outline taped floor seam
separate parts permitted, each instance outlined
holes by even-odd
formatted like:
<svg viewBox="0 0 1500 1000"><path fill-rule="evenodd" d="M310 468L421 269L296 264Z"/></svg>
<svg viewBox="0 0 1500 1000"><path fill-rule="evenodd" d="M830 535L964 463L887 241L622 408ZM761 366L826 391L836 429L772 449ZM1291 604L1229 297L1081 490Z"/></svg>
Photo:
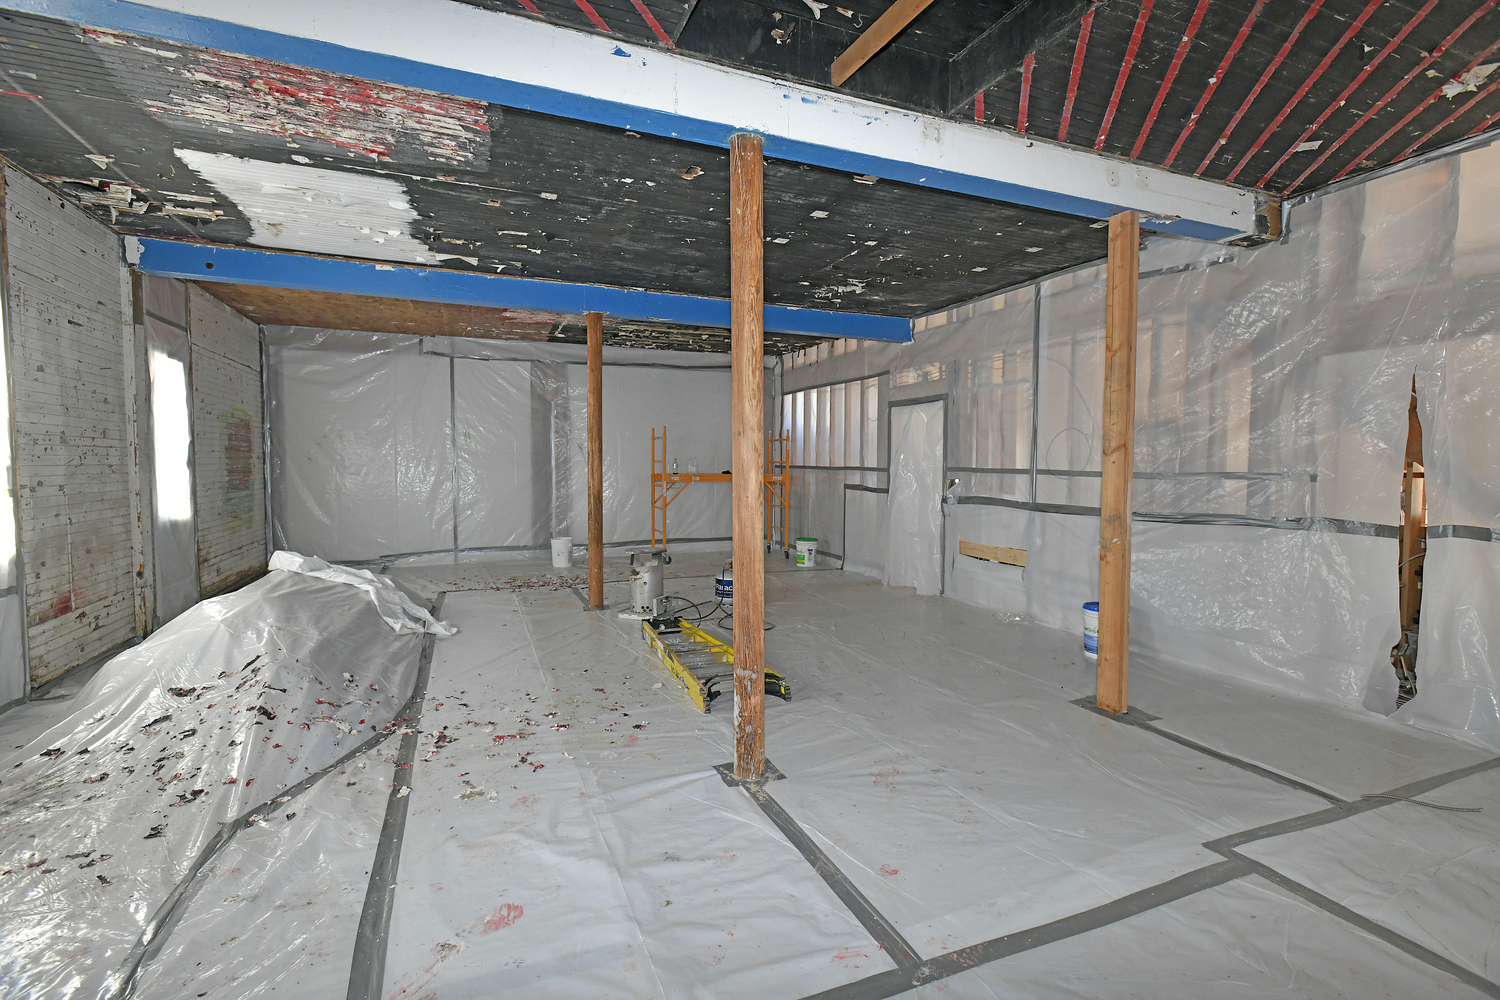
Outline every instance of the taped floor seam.
<svg viewBox="0 0 1500 1000"><path fill-rule="evenodd" d="M347 993L348 1000L378 1000L382 995L391 916L409 801L409 790L415 779L415 755L420 737L420 725L430 676L436 636L428 632L423 646L406 725L402 726L402 739L393 771L393 781L356 934ZM446 592L440 592L429 609L434 618L440 615ZM404 770L406 774L404 786L401 779Z"/></svg>
<svg viewBox="0 0 1500 1000"><path fill-rule="evenodd" d="M1094 698L1090 696L1071 702L1090 712L1128 726L1133 726L1217 760L1296 790L1318 797L1335 804L1345 804L1347 800L1310 784L1263 766L1255 764L1156 726L1157 717L1146 715L1133 708L1123 713L1113 713L1098 707Z"/></svg>

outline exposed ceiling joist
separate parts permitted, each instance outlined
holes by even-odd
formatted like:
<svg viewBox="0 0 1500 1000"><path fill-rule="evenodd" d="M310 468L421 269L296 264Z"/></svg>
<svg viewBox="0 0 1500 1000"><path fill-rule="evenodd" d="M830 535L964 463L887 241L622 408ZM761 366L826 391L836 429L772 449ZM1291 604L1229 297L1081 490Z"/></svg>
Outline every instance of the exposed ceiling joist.
<svg viewBox="0 0 1500 1000"><path fill-rule="evenodd" d="M605 286L595 286L317 256L160 239L127 239L127 260L144 273L182 279L474 306L505 310L578 315L597 310L617 320L727 329L730 325L729 300ZM769 305L765 309L765 329L770 332L822 338L842 337L907 343L911 338L911 321L897 318Z"/></svg>
<svg viewBox="0 0 1500 1000"><path fill-rule="evenodd" d="M436 0L389 0L352 4L349 17L329 18L301 0L264 0L258 4L225 5L214 0L157 0L129 5L105 0L7 0L10 6L52 17L308 66L724 148L736 130L762 133L768 156L1098 220L1130 208L1142 212L1152 229L1221 242L1261 236L1256 193L1013 135L785 82L651 48L630 51L614 39Z"/></svg>
<svg viewBox="0 0 1500 1000"><path fill-rule="evenodd" d="M543 313L405 299L216 282L199 282L201 287L257 324L430 337L449 337L533 343L584 344L587 335L584 315ZM634 322L605 316L605 346L716 353L727 353L730 348L730 333L724 329ZM765 354L782 355L824 342L821 338L809 338L771 333L765 337Z"/></svg>
<svg viewBox="0 0 1500 1000"><path fill-rule="evenodd" d="M844 51L831 66L831 82L836 86L842 84L874 55L883 48L935 0L896 0L889 8Z"/></svg>
<svg viewBox="0 0 1500 1000"><path fill-rule="evenodd" d="M958 53L949 63L947 112L956 114L973 104L975 96L991 88L1005 76L1020 67L1027 55L1073 28L1095 5L1095 0L1031 0L1020 5Z"/></svg>

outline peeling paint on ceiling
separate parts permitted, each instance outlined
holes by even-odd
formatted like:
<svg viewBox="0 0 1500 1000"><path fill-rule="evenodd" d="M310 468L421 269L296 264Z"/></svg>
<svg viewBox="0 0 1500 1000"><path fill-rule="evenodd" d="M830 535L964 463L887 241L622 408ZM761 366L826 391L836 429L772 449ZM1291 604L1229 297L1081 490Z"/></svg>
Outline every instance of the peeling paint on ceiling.
<svg viewBox="0 0 1500 1000"><path fill-rule="evenodd" d="M483 170L488 164L490 127L485 103L395 85L371 82L247 56L183 46L87 28L82 35L112 75L141 107L178 133L200 134L205 131L258 138L267 148L305 148L314 153L340 153L407 165L437 163Z"/></svg>
<svg viewBox="0 0 1500 1000"><path fill-rule="evenodd" d="M431 263L434 256L425 244L411 236L411 225L418 220L403 184L392 178L265 161L188 149L175 149L176 157L211 184L242 212L252 227L249 243L262 247L413 263Z"/></svg>

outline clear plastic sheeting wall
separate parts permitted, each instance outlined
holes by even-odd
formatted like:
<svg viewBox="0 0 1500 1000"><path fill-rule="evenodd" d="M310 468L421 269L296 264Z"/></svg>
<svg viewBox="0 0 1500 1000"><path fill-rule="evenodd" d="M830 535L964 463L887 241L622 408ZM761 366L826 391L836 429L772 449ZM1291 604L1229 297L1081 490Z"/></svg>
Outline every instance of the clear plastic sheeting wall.
<svg viewBox="0 0 1500 1000"><path fill-rule="evenodd" d="M586 542L586 365L582 346L368 334L273 326L266 331L273 535L276 545L338 561L550 550L549 538L571 536L580 547ZM667 428L667 467L717 473L730 468L730 376L725 355L606 348L604 376L604 524L606 544L643 544L651 539L651 434ZM729 484L700 482L687 488L666 511L669 541L726 543L732 533Z"/></svg>
<svg viewBox="0 0 1500 1000"><path fill-rule="evenodd" d="M1154 239L1142 254L1138 345L1132 647L1139 654L1378 712L1500 749L1500 444L1500 316L1500 149L1489 147L1420 165L1293 206L1286 240L1254 251ZM958 501L946 511L946 593L1076 631L1080 604L1097 596L1104 268L1084 269L918 321L914 343L799 356L787 370L786 388L881 375L891 402L940 395L949 401L946 477L958 480ZM1397 709L1390 649L1398 637L1397 536L1412 379L1422 424L1429 525L1415 699ZM1028 549L1026 570L958 556L959 540ZM863 568L881 560L864 551Z"/></svg>
<svg viewBox="0 0 1500 1000"><path fill-rule="evenodd" d="M846 488L883 488L887 443L884 435L884 396L881 376L813 387L785 394L781 402L781 427L788 440L788 455L792 479L790 518L796 537L818 537L820 558L846 559L850 550L841 504ZM825 349L841 353L853 343L834 342Z"/></svg>

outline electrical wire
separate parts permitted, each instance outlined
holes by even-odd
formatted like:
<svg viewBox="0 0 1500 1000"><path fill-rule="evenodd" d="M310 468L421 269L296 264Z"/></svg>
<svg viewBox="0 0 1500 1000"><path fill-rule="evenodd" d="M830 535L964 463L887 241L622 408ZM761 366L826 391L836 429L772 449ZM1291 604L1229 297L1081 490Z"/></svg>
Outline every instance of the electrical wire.
<svg viewBox="0 0 1500 1000"><path fill-rule="evenodd" d="M702 624L717 615L719 617L710 623L722 629L733 630L733 614L732 607L726 608L721 600L716 599L715 605L706 611L701 611L706 606L698 602L694 602L680 595L666 595L666 601L681 601L685 606L678 611L664 611L660 618L679 618L684 619L695 625ZM680 612L689 608L701 612L693 617ZM774 623L767 623L763 631L771 631L776 627Z"/></svg>

